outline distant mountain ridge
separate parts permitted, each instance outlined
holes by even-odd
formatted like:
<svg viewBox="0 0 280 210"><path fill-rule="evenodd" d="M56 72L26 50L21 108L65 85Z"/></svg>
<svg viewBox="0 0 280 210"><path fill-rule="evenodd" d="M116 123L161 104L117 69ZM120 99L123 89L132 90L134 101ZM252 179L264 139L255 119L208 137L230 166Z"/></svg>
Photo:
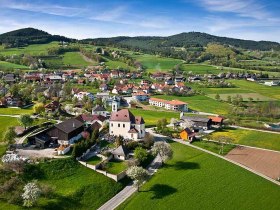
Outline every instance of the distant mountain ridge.
<svg viewBox="0 0 280 210"><path fill-rule="evenodd" d="M93 42L97 45L113 45L118 47L122 47L129 48L135 50L142 50L147 51L151 50L155 51L165 49L177 47L204 47L211 43L217 43L221 44L249 50L280 50L280 44L276 42L268 41L261 41L245 40L225 37L221 37L199 32L186 32L174 35L165 37L155 36L141 36L133 37L123 36L108 38L99 38L79 40L82 42ZM44 31L32 28L25 28L17 30L1 34L0 35L0 44L4 44L13 45L9 47L13 47L24 46L30 44L40 44L47 43L53 41L77 41L77 40L68 38L63 36L56 35L52 35Z"/></svg>
<svg viewBox="0 0 280 210"><path fill-rule="evenodd" d="M146 36L130 37L124 36L108 38L87 39L83 41L93 41L97 45L114 45L122 47L131 47L147 49L148 48L156 48L179 47L204 47L208 45L206 44L213 43L217 43L236 47L251 50L280 50L280 44L276 42L266 41L260 41L246 40L216 36L205 33L195 32L187 32L189 33L184 32L179 34L174 35L165 37L153 36Z"/></svg>
<svg viewBox="0 0 280 210"><path fill-rule="evenodd" d="M72 40L66 37L57 35L52 35L44 31L32 28L22 28L24 29L15 30L10 32L4 33L0 35L0 43L6 45L10 47L16 47L25 46L29 44L41 44L48 43L52 41L66 41L68 42Z"/></svg>

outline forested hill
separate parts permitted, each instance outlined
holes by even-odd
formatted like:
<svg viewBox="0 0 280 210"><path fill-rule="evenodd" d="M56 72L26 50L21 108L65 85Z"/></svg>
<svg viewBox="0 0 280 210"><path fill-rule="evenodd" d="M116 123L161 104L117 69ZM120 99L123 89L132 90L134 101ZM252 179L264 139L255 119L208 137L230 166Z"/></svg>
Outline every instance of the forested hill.
<svg viewBox="0 0 280 210"><path fill-rule="evenodd" d="M32 28L25 28L17 30L1 34L0 37L0 44L2 44L6 46L7 47L18 47L25 46L29 44L42 44L47 43L53 41L66 41L68 42L72 40L70 39L62 36L56 35L52 35L44 31Z"/></svg>
<svg viewBox="0 0 280 210"><path fill-rule="evenodd" d="M280 50L280 44L276 42L264 41L259 41L245 40L223 37L214 36L209 34L197 32L191 32L187 33L183 33L171 36L165 37L142 36L136 37L120 37L106 38L88 39L82 41L91 41L98 45L111 45L128 48L136 50L138 49L141 50L155 50L160 48L181 47L187 47L185 48L194 47L204 47L211 43L217 43L230 46L251 50L259 50L264 51L273 49L276 50Z"/></svg>

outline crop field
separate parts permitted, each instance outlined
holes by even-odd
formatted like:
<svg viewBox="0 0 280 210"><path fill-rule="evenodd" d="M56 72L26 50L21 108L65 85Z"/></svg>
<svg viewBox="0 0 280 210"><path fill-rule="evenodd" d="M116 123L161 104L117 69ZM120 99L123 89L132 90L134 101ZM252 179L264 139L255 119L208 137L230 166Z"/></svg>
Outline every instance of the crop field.
<svg viewBox="0 0 280 210"><path fill-rule="evenodd" d="M155 111L139 109L130 109L131 112L136 116L142 116L145 122L146 126L150 127L152 126L156 126L156 124L159 119L166 118L169 123L172 117L173 118L179 118L179 112L171 112Z"/></svg>
<svg viewBox="0 0 280 210"><path fill-rule="evenodd" d="M29 69L29 67L22 65L12 63L4 61L0 61L0 69Z"/></svg>
<svg viewBox="0 0 280 210"><path fill-rule="evenodd" d="M148 72L165 71L172 70L177 64L181 64L182 62L181 60L177 59L169 58L165 58L152 55L144 54L142 55L132 55L132 57L136 59L138 61L146 68Z"/></svg>
<svg viewBox="0 0 280 210"><path fill-rule="evenodd" d="M134 194L117 209L131 209L135 210L148 209L180 209L226 209L230 210L243 209L266 209L275 210L279 208L280 202L279 197L280 187L246 170L219 158L178 143L171 143L174 155L172 160L171 160L161 168L158 171L153 177L140 188L140 192Z"/></svg>
<svg viewBox="0 0 280 210"><path fill-rule="evenodd" d="M29 45L25 47L15 48L10 48L6 49L0 48L0 54L7 55L19 55L23 54L36 55L47 55L47 49L49 48L58 46L58 42L50 42L52 43L44 44L39 44Z"/></svg>
<svg viewBox="0 0 280 210"><path fill-rule="evenodd" d="M274 150L280 151L280 134L266 133L267 132L255 131L239 129L225 129L222 131L218 131L211 134L211 139L217 139L222 136L231 137L229 138L233 139L233 143L237 144L241 144L251 146L257 147Z"/></svg>
<svg viewBox="0 0 280 210"><path fill-rule="evenodd" d="M251 101L248 99L252 98L254 102L255 101L273 101L277 99L275 99L261 95L257 93L241 93L235 94L237 93L233 93L231 94L219 94L221 99L222 100L226 101L228 97L229 96L233 98L234 97L238 95L242 96L244 102L245 101ZM214 99L215 99L216 94L210 94L207 96L209 96Z"/></svg>
<svg viewBox="0 0 280 210"><path fill-rule="evenodd" d="M160 98L168 100L172 100L175 99L188 103L188 107L192 110L203 112L214 113L222 115L227 115L230 109L230 105L226 103L217 101L209 97L201 95L181 97L180 96L176 96L158 95L160 96L155 96L156 98Z"/></svg>

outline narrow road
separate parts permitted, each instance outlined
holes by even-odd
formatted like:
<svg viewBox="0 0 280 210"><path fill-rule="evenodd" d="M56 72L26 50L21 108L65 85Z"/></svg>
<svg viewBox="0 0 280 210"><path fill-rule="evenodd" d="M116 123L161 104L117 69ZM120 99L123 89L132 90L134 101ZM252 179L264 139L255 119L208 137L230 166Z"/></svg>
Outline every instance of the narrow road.
<svg viewBox="0 0 280 210"><path fill-rule="evenodd" d="M112 210L116 208L127 199L134 193L138 190L137 189L132 183L127 186L121 191L116 195L100 207L98 210ZM157 170L161 165L162 162L160 157L158 155L148 167L147 169L150 176L152 176Z"/></svg>

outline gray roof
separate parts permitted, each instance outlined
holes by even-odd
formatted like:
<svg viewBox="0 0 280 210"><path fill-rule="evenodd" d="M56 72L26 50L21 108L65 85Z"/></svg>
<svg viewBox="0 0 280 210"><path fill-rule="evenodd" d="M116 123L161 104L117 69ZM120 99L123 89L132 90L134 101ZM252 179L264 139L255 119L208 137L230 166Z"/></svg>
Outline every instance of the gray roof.
<svg viewBox="0 0 280 210"><path fill-rule="evenodd" d="M106 109L102 106L97 106L95 107L94 107L92 111L96 111L94 112L99 111L106 111Z"/></svg>
<svg viewBox="0 0 280 210"><path fill-rule="evenodd" d="M66 133L70 133L75 130L83 126L83 123L80 121L74 118L70 119L69 119L61 123L55 125L55 127L59 129L60 130L61 130Z"/></svg>
<svg viewBox="0 0 280 210"><path fill-rule="evenodd" d="M120 145L117 149L113 150L112 153L114 155L127 156L125 155L129 154L129 152L127 148L122 145Z"/></svg>
<svg viewBox="0 0 280 210"><path fill-rule="evenodd" d="M186 116L182 116L181 119L184 120L195 122L202 122L207 123L209 120L209 118L195 117Z"/></svg>

